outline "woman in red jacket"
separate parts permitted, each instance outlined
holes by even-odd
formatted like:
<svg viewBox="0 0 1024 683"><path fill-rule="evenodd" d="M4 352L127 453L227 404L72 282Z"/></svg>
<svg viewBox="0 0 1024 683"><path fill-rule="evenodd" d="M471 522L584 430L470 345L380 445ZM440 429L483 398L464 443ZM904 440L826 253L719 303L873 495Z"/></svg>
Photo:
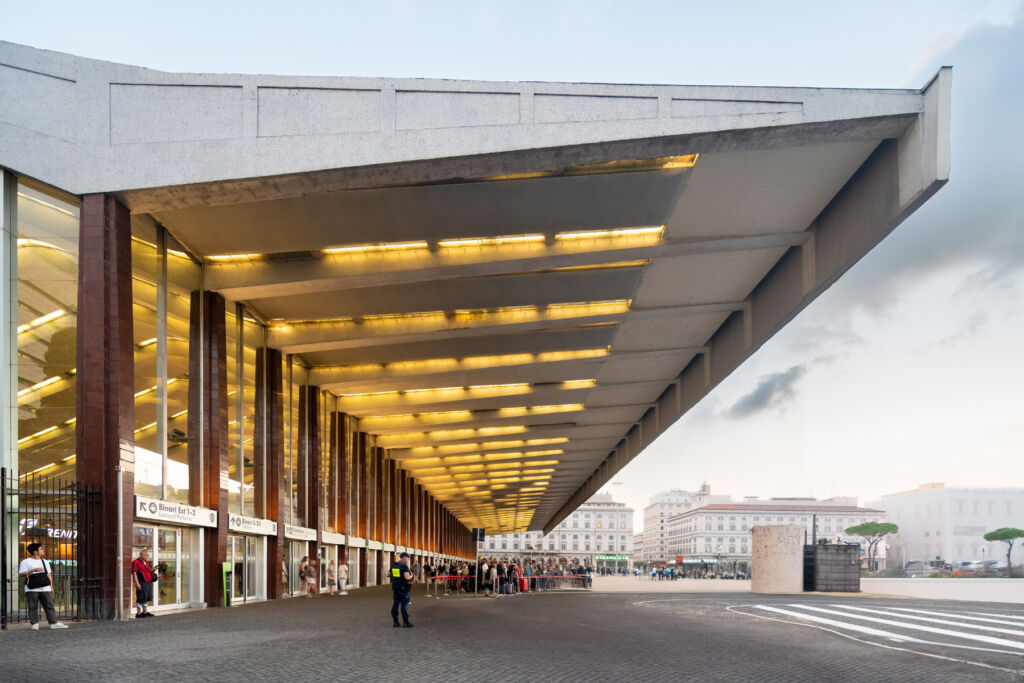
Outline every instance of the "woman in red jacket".
<svg viewBox="0 0 1024 683"><path fill-rule="evenodd" d="M153 583L157 578L155 569L148 562L149 551L142 548L138 557L132 563L131 568L133 580L136 590L136 618L149 617L154 616L148 611L146 603L153 602Z"/></svg>

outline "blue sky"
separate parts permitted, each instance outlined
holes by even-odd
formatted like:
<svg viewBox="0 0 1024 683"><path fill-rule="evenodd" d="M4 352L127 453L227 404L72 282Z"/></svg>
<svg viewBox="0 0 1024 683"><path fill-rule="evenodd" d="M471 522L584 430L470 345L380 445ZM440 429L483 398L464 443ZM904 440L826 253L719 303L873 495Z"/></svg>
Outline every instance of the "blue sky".
<svg viewBox="0 0 1024 683"><path fill-rule="evenodd" d="M853 495L865 500L932 481L971 486L1024 486L1024 205L1021 188L1024 177L1024 28L1021 2L629 2L183 2L150 5L136 2L52 2L36 5L0 0L0 39L87 56L172 71L465 78L474 79L897 88L922 86L940 64L954 65L952 182L621 473L611 491L639 509L665 485L694 488L707 480L716 492L737 495Z"/></svg>

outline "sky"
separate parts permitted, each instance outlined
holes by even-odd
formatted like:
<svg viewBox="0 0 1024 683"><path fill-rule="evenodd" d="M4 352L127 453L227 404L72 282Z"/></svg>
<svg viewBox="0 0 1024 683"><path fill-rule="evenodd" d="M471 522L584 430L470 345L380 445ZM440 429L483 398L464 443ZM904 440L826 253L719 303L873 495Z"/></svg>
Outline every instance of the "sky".
<svg viewBox="0 0 1024 683"><path fill-rule="evenodd" d="M1024 486L1024 96L1024 5L1020 1L786 2L459 2L174 2L51 2L35 4L0 0L0 39L167 71L602 82L895 88L922 87L940 65L953 65L951 182L615 477L606 489L639 511L663 487L695 489L706 481L716 493L744 496L855 496L863 503L932 481L958 486Z"/></svg>

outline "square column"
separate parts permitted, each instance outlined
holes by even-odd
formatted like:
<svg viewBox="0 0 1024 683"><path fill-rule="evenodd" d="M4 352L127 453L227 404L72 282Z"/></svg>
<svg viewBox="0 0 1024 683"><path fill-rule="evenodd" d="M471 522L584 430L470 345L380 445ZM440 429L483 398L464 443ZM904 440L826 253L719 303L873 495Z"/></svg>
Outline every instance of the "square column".
<svg viewBox="0 0 1024 683"><path fill-rule="evenodd" d="M98 602L85 601L86 617L105 619L124 617L130 612L131 594L130 572L134 485L134 365L130 217L128 209L112 195L92 194L81 199L77 314L76 471L78 482L101 490L101 518L91 531L100 535L97 554L88 554L88 543L80 543L79 577L100 586Z"/></svg>
<svg viewBox="0 0 1024 683"><path fill-rule="evenodd" d="M198 291L192 293L191 317L190 364L189 406L201 406L201 410L190 410L188 417L188 433L200 436L188 442L188 451L190 486L189 490L190 504L216 510L218 514L218 527L204 529L204 598L208 606L223 606L224 594L221 577L221 563L227 560L228 497L227 480L222 474L227 472L229 456L228 433L227 360L224 297L214 292Z"/></svg>

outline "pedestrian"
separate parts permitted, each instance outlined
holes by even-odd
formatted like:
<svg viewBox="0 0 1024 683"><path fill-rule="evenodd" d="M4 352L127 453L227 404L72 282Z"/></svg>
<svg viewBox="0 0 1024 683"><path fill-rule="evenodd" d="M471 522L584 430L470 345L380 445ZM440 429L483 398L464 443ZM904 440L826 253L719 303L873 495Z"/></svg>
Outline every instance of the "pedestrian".
<svg viewBox="0 0 1024 683"><path fill-rule="evenodd" d="M29 556L21 561L18 571L19 575L26 578L25 588L28 612L32 630L38 630L38 606L42 604L50 629L63 629L68 627L58 620L54 607L52 585L52 565L44 559L45 555L45 550L41 544L33 542L25 546Z"/></svg>
<svg viewBox="0 0 1024 683"><path fill-rule="evenodd" d="M147 604L153 602L153 584L157 579L157 574L155 568L151 566L148 560L150 550L143 548L136 559L132 563L131 568L133 583L136 590L136 618L141 618L154 616L148 611Z"/></svg>
<svg viewBox="0 0 1024 683"><path fill-rule="evenodd" d="M299 578L302 596L307 597L310 595L306 579L307 573L307 568L309 564L308 556L303 556L301 559L299 569Z"/></svg>
<svg viewBox="0 0 1024 683"><path fill-rule="evenodd" d="M421 582L421 572L422 568L418 560L413 563L412 568L413 577L415 582Z"/></svg>
<svg viewBox="0 0 1024 683"><path fill-rule="evenodd" d="M331 560L327 568L328 590L328 595L334 595L335 591L335 587L337 583L336 564L335 560Z"/></svg>
<svg viewBox="0 0 1024 683"><path fill-rule="evenodd" d="M393 591L393 605L391 611L394 627L401 627L410 628L414 625L409 621L408 607L410 600L411 583L413 576L408 564L410 555L404 551L399 557L399 561L391 565L390 572L390 578ZM400 625L398 618L400 608L403 621Z"/></svg>
<svg viewBox="0 0 1024 683"><path fill-rule="evenodd" d="M304 575L309 597L318 594L318 577L319 571L315 560L311 560L307 562Z"/></svg>
<svg viewBox="0 0 1024 683"><path fill-rule="evenodd" d="M347 587L347 583L349 575L349 570L346 557L346 560L339 565L338 570L339 594L342 595L348 595Z"/></svg>

